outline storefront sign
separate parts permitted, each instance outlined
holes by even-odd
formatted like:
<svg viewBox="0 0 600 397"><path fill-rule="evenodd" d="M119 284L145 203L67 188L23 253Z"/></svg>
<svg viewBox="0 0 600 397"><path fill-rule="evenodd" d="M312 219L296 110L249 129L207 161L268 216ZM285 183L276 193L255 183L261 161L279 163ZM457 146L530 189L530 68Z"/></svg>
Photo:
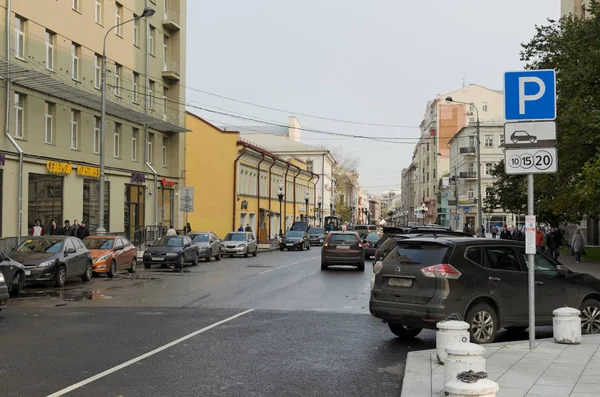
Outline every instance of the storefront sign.
<svg viewBox="0 0 600 397"><path fill-rule="evenodd" d="M86 166L78 165L77 170L77 175L87 177L92 177L99 178L100 176L100 170L99 168Z"/></svg>
<svg viewBox="0 0 600 397"><path fill-rule="evenodd" d="M146 181L146 175L141 173L132 173L131 178L132 183L145 183Z"/></svg>
<svg viewBox="0 0 600 397"><path fill-rule="evenodd" d="M5 164L5 156L4 154L0 154L0 166L4 166Z"/></svg>
<svg viewBox="0 0 600 397"><path fill-rule="evenodd" d="M177 182L165 179L166 178L162 178L161 183L162 181L162 186L167 187L174 187L177 183Z"/></svg>
<svg viewBox="0 0 600 397"><path fill-rule="evenodd" d="M47 170L52 173L55 174L71 174L72 172L72 164L70 163L65 163L52 161L48 161L47 164Z"/></svg>

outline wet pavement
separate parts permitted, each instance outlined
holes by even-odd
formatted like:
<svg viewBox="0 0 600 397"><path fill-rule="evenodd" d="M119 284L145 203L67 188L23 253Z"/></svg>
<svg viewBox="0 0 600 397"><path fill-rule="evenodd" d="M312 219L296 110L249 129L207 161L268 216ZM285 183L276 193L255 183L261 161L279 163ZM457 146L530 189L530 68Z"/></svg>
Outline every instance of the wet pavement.
<svg viewBox="0 0 600 397"><path fill-rule="evenodd" d="M267 252L252 258L234 258L187 267L183 273L161 268L143 269L142 265L135 274L122 273L111 279L101 275L84 284L78 280L69 281L64 288L28 286L20 297L10 301L7 309L0 314L0 382L3 396L296 396L399 396L407 351L435 348L434 331L424 331L412 342L398 341L381 322L368 314L369 282L372 275L369 263L365 272L339 266L325 272L320 270L320 249L301 252ZM500 340L527 339L527 334L517 335L500 332ZM541 328L537 333L541 337L552 332Z"/></svg>

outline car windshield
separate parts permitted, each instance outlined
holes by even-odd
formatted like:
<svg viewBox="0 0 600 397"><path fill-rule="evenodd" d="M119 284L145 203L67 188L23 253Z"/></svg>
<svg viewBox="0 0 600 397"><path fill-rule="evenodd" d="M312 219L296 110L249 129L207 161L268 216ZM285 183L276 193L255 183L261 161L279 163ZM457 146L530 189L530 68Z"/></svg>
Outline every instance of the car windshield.
<svg viewBox="0 0 600 397"><path fill-rule="evenodd" d="M448 250L447 246L435 243L406 243L401 241L397 245L397 249L393 251L386 257L386 261L393 260L404 263L424 265L435 265L443 263L443 260Z"/></svg>
<svg viewBox="0 0 600 397"><path fill-rule="evenodd" d="M91 238L87 238L83 240L84 245L89 249L93 249L108 250L113 248L114 244L114 239Z"/></svg>
<svg viewBox="0 0 600 397"><path fill-rule="evenodd" d="M303 237L303 232L293 231L286 233L286 237Z"/></svg>
<svg viewBox="0 0 600 397"><path fill-rule="evenodd" d="M366 239L369 242L375 242L379 241L380 237L378 233L377 235L376 233L374 234L369 234Z"/></svg>
<svg viewBox="0 0 600 397"><path fill-rule="evenodd" d="M324 234L324 229L322 228L312 228L309 230L309 234L312 235L319 235Z"/></svg>
<svg viewBox="0 0 600 397"><path fill-rule="evenodd" d="M246 234L244 233L230 233L225 236L224 241L246 241Z"/></svg>
<svg viewBox="0 0 600 397"><path fill-rule="evenodd" d="M43 238L39 239L29 239L23 242L16 250L16 252L20 252L45 253L57 253L61 250L63 243L63 239L48 239Z"/></svg>
<svg viewBox="0 0 600 397"><path fill-rule="evenodd" d="M352 234L333 234L330 236L329 243L331 244L350 243L354 243L358 241L358 237L356 235Z"/></svg>
<svg viewBox="0 0 600 397"><path fill-rule="evenodd" d="M209 235L206 233L202 233L204 234L198 234L194 236L193 241L194 242L209 242Z"/></svg>
<svg viewBox="0 0 600 397"><path fill-rule="evenodd" d="M182 237L168 236L161 238L154 243L153 246L158 246L175 247L179 247L183 246L184 242L184 238Z"/></svg>

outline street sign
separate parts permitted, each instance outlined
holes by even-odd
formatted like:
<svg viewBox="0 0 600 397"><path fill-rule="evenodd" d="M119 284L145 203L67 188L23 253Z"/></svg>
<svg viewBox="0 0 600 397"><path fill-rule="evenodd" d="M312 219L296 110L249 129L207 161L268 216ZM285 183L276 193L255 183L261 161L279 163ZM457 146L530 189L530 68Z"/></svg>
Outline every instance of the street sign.
<svg viewBox="0 0 600 397"><path fill-rule="evenodd" d="M459 221L460 220L460 216L456 215L454 218L454 220Z"/></svg>
<svg viewBox="0 0 600 397"><path fill-rule="evenodd" d="M553 147L549 148L511 149L505 150L505 173L510 175L521 174L541 174L556 173L558 168L557 149Z"/></svg>
<svg viewBox="0 0 600 397"><path fill-rule="evenodd" d="M508 121L553 120L556 118L556 74L554 70L526 70L528 71L506 72L504 77L505 87L505 119Z"/></svg>
<svg viewBox="0 0 600 397"><path fill-rule="evenodd" d="M414 212L415 215L418 215L419 213L419 211L415 209Z"/></svg>
<svg viewBox="0 0 600 397"><path fill-rule="evenodd" d="M194 187L182 187L179 192L180 196L180 203L179 208L180 212L194 212Z"/></svg>
<svg viewBox="0 0 600 397"><path fill-rule="evenodd" d="M505 141L504 145L506 149L517 148L524 148L535 147L539 148L546 147L555 147L556 143L556 125L554 121L543 121L539 122L520 122L506 123L504 127Z"/></svg>
<svg viewBox="0 0 600 397"><path fill-rule="evenodd" d="M464 212L467 213L469 212L469 208L464 208Z"/></svg>
<svg viewBox="0 0 600 397"><path fill-rule="evenodd" d="M526 241L525 239L526 254L536 254L536 230L535 226L536 222L536 215L527 215L525 218L525 235Z"/></svg>

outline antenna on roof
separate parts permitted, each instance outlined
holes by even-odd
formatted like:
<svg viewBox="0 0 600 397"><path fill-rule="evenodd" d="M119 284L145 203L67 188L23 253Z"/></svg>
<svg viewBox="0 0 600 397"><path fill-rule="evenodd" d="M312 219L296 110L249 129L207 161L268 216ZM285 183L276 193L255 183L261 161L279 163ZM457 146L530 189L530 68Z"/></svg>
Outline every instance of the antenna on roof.
<svg viewBox="0 0 600 397"><path fill-rule="evenodd" d="M465 88L466 82L466 75L463 75L462 82L462 88Z"/></svg>

